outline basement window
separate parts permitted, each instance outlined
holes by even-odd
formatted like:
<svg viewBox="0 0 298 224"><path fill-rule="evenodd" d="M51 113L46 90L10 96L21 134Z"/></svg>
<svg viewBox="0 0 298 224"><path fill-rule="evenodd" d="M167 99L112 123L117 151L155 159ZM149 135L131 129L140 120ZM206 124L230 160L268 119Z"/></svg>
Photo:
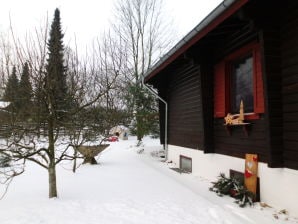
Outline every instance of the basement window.
<svg viewBox="0 0 298 224"><path fill-rule="evenodd" d="M183 172L191 173L192 171L192 159L188 157L180 155L180 170Z"/></svg>

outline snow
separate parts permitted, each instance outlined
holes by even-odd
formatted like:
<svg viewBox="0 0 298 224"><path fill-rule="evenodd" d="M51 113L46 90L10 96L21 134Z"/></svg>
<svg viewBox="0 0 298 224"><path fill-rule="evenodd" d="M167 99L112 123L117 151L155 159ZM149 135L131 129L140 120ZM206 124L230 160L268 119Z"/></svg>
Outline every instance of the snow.
<svg viewBox="0 0 298 224"><path fill-rule="evenodd" d="M10 103L11 102L0 101L0 108L6 108Z"/></svg>
<svg viewBox="0 0 298 224"><path fill-rule="evenodd" d="M169 224L250 224L298 223L298 219L279 214L272 208L263 208L258 204L253 207L240 208L230 197L219 197L208 189L211 185L209 180L189 174L180 174L170 169L168 164L153 156L154 152L160 150L159 140L154 140L147 137L144 141L144 150L142 154L136 153L141 149L136 147L137 140L131 136L128 141L113 142L97 159L100 165L82 165L75 174L71 172L71 164L64 164L57 167L57 181L59 198L55 199L48 199L48 186L47 171L31 163L27 164L25 173L15 178L11 184L7 194L0 202L0 224L7 224L117 224L150 224L154 223ZM278 219L273 216L277 215Z"/></svg>

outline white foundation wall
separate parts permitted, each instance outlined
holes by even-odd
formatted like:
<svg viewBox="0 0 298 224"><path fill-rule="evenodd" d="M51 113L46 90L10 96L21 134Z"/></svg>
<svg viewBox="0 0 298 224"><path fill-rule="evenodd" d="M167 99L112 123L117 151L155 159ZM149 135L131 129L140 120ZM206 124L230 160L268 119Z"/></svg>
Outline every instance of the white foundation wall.
<svg viewBox="0 0 298 224"><path fill-rule="evenodd" d="M258 175L260 179L260 193L261 201L277 209L285 209L292 215L298 217L298 171L284 168L270 168L264 163L259 162L258 167ZM204 177L212 181L216 180L220 173L225 173L228 177L230 169L244 173L245 165L245 160L243 159L217 154L205 154L200 150L191 149L177 146L169 145L168 148L168 161L172 161L175 166L179 168L180 155L192 158L192 175Z"/></svg>

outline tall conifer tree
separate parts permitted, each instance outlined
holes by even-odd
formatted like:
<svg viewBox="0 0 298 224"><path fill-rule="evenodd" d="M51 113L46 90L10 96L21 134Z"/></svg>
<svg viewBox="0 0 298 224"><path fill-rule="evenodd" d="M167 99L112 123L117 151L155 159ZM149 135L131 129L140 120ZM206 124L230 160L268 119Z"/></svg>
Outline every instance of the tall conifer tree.
<svg viewBox="0 0 298 224"><path fill-rule="evenodd" d="M6 85L6 89L5 90L3 99L6 101L10 102L9 109L10 110L14 112L16 112L19 106L18 100L19 102L18 95L19 81L16 74L16 67L14 66L11 74L8 79L8 81Z"/></svg>
<svg viewBox="0 0 298 224"><path fill-rule="evenodd" d="M32 87L29 78L29 68L28 63L25 63L23 67L23 69L19 86L18 94L19 102L21 117L26 119L29 117L31 108L32 106Z"/></svg>
<svg viewBox="0 0 298 224"><path fill-rule="evenodd" d="M59 117L68 109L67 104L68 106L67 99L68 91L66 83L66 68L64 65L64 56L63 35L61 27L60 14L59 9L55 9L54 19L51 26L50 34L50 38L48 42L48 52L49 50L46 69L46 88L48 93L48 97L50 97L53 104L54 109L57 113L57 117Z"/></svg>
<svg viewBox="0 0 298 224"><path fill-rule="evenodd" d="M59 132L59 128L62 124L59 122L63 120L63 116L67 110L67 98L66 75L66 68L64 65L64 55L63 36L61 28L60 13L59 9L56 9L54 15L54 19L51 25L50 36L48 43L48 56L46 68L45 86L44 90L47 115L47 124L49 143L47 151L48 151L49 159L48 171L49 175L49 198L57 197L56 174L56 170L55 143L57 140L57 136L54 136Z"/></svg>

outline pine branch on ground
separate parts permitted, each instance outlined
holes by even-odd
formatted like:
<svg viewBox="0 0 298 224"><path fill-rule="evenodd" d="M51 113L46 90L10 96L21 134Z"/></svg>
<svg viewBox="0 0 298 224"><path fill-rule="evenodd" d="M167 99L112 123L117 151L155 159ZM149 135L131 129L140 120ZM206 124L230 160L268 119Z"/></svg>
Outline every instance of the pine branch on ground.
<svg viewBox="0 0 298 224"><path fill-rule="evenodd" d="M209 188L209 190L215 192L218 196L229 195L232 197L236 199L235 203L239 204L240 207L245 207L247 204L251 206L253 205L253 202L254 194L246 189L246 187L236 178L230 178L226 177L224 173L220 173L220 174L217 181L216 182L212 182L213 186Z"/></svg>

